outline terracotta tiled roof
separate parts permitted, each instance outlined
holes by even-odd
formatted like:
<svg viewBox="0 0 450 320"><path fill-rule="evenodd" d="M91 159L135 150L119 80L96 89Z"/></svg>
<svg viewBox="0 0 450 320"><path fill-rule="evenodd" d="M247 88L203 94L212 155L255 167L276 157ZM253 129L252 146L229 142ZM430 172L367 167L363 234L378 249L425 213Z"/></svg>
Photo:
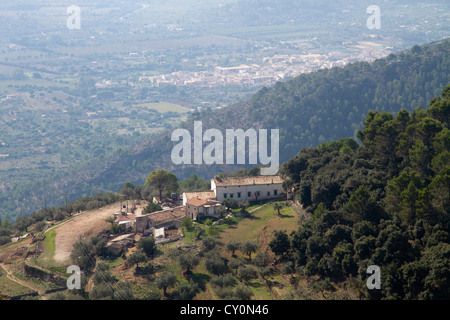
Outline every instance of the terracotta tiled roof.
<svg viewBox="0 0 450 320"><path fill-rule="evenodd" d="M243 177L239 177L217 178L213 179L217 187L218 186L234 186L251 185L255 184L257 185L270 184L275 183L273 184L278 184L284 182L280 176L275 175L273 176L265 176Z"/></svg>
<svg viewBox="0 0 450 320"><path fill-rule="evenodd" d="M180 219L186 216L186 211L184 206L181 206L166 210L151 213L145 216L147 217L154 221L156 224L160 224L166 222L175 220Z"/></svg>
<svg viewBox="0 0 450 320"><path fill-rule="evenodd" d="M220 204L220 202L212 199L204 199L196 198L192 198L185 202L189 205L195 206L197 207L205 205L214 204Z"/></svg>
<svg viewBox="0 0 450 320"><path fill-rule="evenodd" d="M190 192L185 192L184 194L186 202L187 201L193 198L208 199L212 199L216 198L214 191L210 190L206 191L202 191Z"/></svg>

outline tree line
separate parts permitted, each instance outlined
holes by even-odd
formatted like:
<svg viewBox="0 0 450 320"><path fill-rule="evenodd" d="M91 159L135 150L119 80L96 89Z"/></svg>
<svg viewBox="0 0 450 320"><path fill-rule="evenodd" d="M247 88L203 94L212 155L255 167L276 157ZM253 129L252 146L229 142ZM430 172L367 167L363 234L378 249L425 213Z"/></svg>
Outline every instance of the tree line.
<svg viewBox="0 0 450 320"><path fill-rule="evenodd" d="M420 107L410 112L402 109L395 115L389 112L369 111L364 126L357 134L361 144L351 139L344 139L320 145L315 148L305 148L296 156L284 163L280 169L289 186L295 190L295 197L311 215L311 219L299 225L298 231L282 237L290 239L282 252L285 258L294 263L296 268L309 275L316 275L341 281L353 276L365 277L368 265L378 265L381 269L381 290L366 291L363 296L376 299L448 299L450 295L450 186L450 133L449 126L450 104L450 84L442 90L442 96L433 98L427 110Z"/></svg>

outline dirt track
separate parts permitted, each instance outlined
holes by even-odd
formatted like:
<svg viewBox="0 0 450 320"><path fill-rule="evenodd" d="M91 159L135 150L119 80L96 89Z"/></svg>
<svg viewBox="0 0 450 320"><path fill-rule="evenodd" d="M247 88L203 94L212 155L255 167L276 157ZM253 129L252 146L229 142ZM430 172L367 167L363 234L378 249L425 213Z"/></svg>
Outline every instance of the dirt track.
<svg viewBox="0 0 450 320"><path fill-rule="evenodd" d="M120 211L120 203L116 203L101 208L97 210L88 211L73 218L66 223L56 228L55 235L55 251L54 260L60 264L69 260L71 251L74 243L80 238L87 239L90 237L95 235L104 229L109 227L110 225L105 219L112 216L115 213ZM142 207L142 205L136 210L136 214L139 215Z"/></svg>

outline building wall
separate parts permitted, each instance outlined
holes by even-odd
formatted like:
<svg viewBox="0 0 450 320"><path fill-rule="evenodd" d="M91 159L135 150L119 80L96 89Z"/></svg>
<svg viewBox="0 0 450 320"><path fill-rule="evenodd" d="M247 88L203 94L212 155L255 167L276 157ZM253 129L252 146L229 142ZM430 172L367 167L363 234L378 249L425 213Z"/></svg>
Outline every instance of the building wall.
<svg viewBox="0 0 450 320"><path fill-rule="evenodd" d="M244 201L246 200L251 201L278 198L284 194L284 191L281 184L266 184L262 185L254 184L256 185L232 186L225 187L219 186L220 187L215 186L216 199L219 201L222 201L227 198L232 198L238 201Z"/></svg>
<svg viewBox="0 0 450 320"><path fill-rule="evenodd" d="M216 195L216 200L218 200L217 197L216 189L216 185L214 179L212 179L211 182L211 189Z"/></svg>
<svg viewBox="0 0 450 320"><path fill-rule="evenodd" d="M194 220L203 215L204 211L204 208L201 206L199 207L186 204L186 215L190 217Z"/></svg>
<svg viewBox="0 0 450 320"><path fill-rule="evenodd" d="M138 216L140 217L136 217L136 221L135 225L136 229L136 232L142 233L143 232L147 229L151 227L150 223L150 219L146 216Z"/></svg>

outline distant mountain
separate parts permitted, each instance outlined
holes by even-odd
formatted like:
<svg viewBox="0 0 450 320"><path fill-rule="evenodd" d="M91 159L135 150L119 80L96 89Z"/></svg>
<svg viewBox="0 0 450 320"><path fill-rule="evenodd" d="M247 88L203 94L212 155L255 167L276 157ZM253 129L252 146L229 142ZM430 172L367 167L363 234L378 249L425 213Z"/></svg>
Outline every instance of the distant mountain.
<svg viewBox="0 0 450 320"><path fill-rule="evenodd" d="M368 111L375 110L397 113L401 108L410 111L420 106L427 107L428 102L435 96L439 96L443 87L450 83L450 39L438 42L422 46L416 46L409 50L370 63L362 62L350 64L343 68L334 68L303 75L283 83L278 83L271 88L263 88L250 99L222 109L195 111L189 120L181 124L179 128L185 128L192 132L194 120L202 121L204 130L211 128L218 129L225 133L225 129L280 129L280 164L297 154L302 148L349 137L355 137L356 130L361 129ZM63 204L66 191L70 199L75 199L84 194L93 195L97 189L118 191L126 181L130 181L136 184L142 184L151 171L162 168L174 172L181 181L194 173L204 178L209 178L221 171L234 171L243 165L175 165L171 160L171 151L175 144L170 140L171 130L155 139L140 145L127 153L121 153L102 162L97 162L85 167L82 171L59 175L57 179L35 183L32 187L13 190L0 196L0 202L27 198L25 210L31 211L42 208L44 196L48 206ZM12 217L17 213L0 211L0 215Z"/></svg>

